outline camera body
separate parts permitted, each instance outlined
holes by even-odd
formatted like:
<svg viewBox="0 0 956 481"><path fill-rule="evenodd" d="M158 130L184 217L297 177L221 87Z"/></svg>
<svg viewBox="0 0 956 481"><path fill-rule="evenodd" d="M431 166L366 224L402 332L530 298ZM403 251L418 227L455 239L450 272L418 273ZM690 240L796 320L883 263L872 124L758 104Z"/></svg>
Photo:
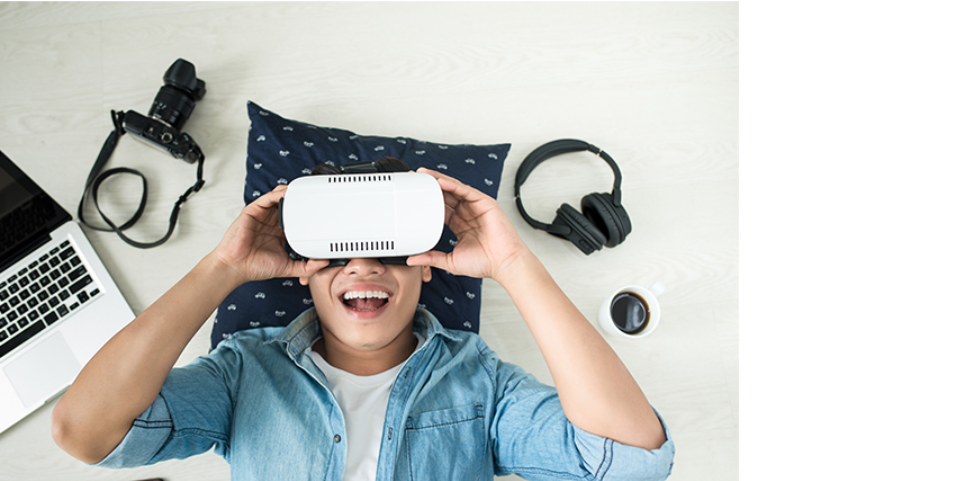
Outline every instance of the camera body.
<svg viewBox="0 0 956 481"><path fill-rule="evenodd" d="M125 130L148 144L168 152L175 157L190 163L196 162L202 155L201 149L191 137L181 130L195 107L195 102L202 99L206 91L204 81L196 77L195 66L180 57L168 68L163 77L164 83L155 97L147 117L132 110L127 111L123 120Z"/></svg>

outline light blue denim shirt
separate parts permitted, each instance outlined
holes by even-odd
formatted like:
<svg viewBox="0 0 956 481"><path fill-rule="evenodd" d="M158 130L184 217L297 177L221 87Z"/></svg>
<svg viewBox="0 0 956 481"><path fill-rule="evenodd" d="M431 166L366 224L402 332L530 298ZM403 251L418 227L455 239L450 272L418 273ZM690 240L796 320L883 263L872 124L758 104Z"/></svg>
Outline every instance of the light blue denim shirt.
<svg viewBox="0 0 956 481"><path fill-rule="evenodd" d="M492 480L495 475L517 474L528 479L663 480L670 474L675 447L662 420L668 440L661 448L651 451L625 445L586 432L572 425L563 414L555 388L542 384L519 367L501 361L475 333L444 329L429 312L418 310L413 327L426 338L424 346L411 356L392 387L388 402L377 470L377 480ZM343 415L329 388L326 378L309 357L310 346L322 335L315 311L310 309L287 326L241 331L189 365L172 370L154 403L136 421L120 445L97 465L111 467L130 467L191 456L214 449L230 463L233 480L342 480L348 443Z"/></svg>

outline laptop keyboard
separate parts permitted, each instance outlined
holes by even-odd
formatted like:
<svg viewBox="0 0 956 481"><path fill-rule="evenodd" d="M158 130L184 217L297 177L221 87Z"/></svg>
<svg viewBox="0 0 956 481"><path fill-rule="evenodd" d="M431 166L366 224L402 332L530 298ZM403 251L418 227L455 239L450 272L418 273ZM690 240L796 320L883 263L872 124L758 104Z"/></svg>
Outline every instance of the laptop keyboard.
<svg viewBox="0 0 956 481"><path fill-rule="evenodd" d="M100 293L100 288L92 278L81 258L76 252L70 239L45 252L39 250L28 266L13 274L0 279L0 358L45 329L64 319Z"/></svg>

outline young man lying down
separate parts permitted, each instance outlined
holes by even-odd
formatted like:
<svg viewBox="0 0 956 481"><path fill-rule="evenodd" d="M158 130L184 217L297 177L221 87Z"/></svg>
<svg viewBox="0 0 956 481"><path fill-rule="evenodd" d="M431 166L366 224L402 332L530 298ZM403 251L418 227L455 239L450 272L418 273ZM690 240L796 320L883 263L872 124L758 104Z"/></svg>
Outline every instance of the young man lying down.
<svg viewBox="0 0 956 481"><path fill-rule="evenodd" d="M446 206L446 223L459 240L450 254L433 251L407 258L407 266L359 258L331 267L328 260L295 261L288 257L276 207L287 186L280 186L248 205L226 232L220 244L177 284L112 339L86 366L53 411L53 438L64 450L84 462L109 467L129 467L188 457L214 449L230 463L233 480L392 480L492 480L495 475L517 474L530 479L590 479L663 480L669 475L675 450L664 425L621 360L561 290L518 235L495 199L440 173L418 169L438 179ZM430 281L432 267L459 275L494 279L509 293L543 354L556 386L544 385L517 366L503 361L474 333L445 329L429 311L417 307L422 283ZM241 331L186 367L172 368L185 346L225 297L242 283L277 277L298 277L311 291L315 306L287 326Z"/></svg>

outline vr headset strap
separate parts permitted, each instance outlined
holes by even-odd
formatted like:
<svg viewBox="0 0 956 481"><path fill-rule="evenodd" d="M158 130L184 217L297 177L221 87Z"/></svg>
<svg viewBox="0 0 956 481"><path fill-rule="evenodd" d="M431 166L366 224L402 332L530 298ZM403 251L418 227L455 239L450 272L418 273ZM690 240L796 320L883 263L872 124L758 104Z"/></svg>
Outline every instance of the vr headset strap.
<svg viewBox="0 0 956 481"><path fill-rule="evenodd" d="M111 115L114 126L114 130L109 134L89 175L78 208L78 220L84 225L95 230L109 232L114 232L127 243L137 248L146 249L158 246L166 242L171 236L176 224L181 206L191 194L200 190L204 183L202 176L204 156L201 152L197 161L197 182L188 189L175 203L170 216L168 229L165 235L157 241L144 243L136 241L126 236L122 231L134 225L144 212L147 196L147 181L144 175L137 170L123 167L110 169L104 172L100 173L112 154L120 138L125 132L123 126L124 112L111 111ZM143 192L139 206L135 214L126 222L118 226L103 213L98 204L98 191L102 182L109 177L121 173L125 173L139 176L142 180ZM93 202L100 216L109 228L94 226L88 223L85 219L83 211L86 198L92 192Z"/></svg>

